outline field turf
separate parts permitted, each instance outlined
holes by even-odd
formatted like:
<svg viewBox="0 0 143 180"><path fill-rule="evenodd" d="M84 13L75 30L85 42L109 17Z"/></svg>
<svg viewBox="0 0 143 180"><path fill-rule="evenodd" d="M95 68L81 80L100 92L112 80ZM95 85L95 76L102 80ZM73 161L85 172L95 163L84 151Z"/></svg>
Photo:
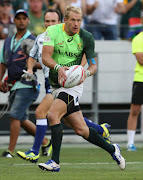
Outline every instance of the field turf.
<svg viewBox="0 0 143 180"><path fill-rule="evenodd" d="M14 158L8 158L0 157L0 180L143 180L143 148L138 148L138 152L127 152L125 148L121 146L122 151L122 155L126 158L126 169L121 171L115 161L113 161L110 155L102 149L93 147L66 147L62 146L61 153L60 164L61 168L60 172L50 172L42 170L38 167L38 163L42 162L46 162L49 158L42 155L37 163L37 164L33 164L18 157L16 154ZM25 151L29 149L19 149L15 149L17 150ZM2 153L3 149L0 149L0 154Z"/></svg>

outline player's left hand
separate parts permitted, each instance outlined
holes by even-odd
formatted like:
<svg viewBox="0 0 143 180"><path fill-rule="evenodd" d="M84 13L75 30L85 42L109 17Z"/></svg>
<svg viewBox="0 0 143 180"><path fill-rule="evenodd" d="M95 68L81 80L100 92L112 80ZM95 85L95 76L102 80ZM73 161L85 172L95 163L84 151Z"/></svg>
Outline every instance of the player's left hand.
<svg viewBox="0 0 143 180"><path fill-rule="evenodd" d="M87 76L86 73L86 71L84 71L84 75L79 84L79 85L83 83Z"/></svg>
<svg viewBox="0 0 143 180"><path fill-rule="evenodd" d="M22 78L25 78L27 82L28 81L36 80L36 78L33 74L29 73L25 70L23 70L24 74L23 73Z"/></svg>

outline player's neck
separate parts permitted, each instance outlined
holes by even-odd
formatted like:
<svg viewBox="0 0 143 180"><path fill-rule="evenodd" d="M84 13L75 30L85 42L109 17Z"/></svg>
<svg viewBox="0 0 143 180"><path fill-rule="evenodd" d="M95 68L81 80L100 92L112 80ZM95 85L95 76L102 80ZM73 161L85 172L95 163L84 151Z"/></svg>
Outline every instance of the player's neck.
<svg viewBox="0 0 143 180"><path fill-rule="evenodd" d="M71 33L65 26L65 29L64 29L67 35L70 36L74 36L76 34Z"/></svg>

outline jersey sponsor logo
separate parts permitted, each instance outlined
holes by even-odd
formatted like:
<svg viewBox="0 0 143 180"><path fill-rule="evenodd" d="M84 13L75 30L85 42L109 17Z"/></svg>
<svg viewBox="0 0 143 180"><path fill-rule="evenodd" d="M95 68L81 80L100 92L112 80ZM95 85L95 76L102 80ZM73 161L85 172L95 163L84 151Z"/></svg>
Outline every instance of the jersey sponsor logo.
<svg viewBox="0 0 143 180"><path fill-rule="evenodd" d="M51 38L50 37L46 37L45 35L44 40L44 42L50 42Z"/></svg>
<svg viewBox="0 0 143 180"><path fill-rule="evenodd" d="M81 43L78 43L78 45L77 49L80 51L84 50L83 49L83 47Z"/></svg>
<svg viewBox="0 0 143 180"><path fill-rule="evenodd" d="M73 57L77 58L78 56L78 54L76 53L65 51L66 52L61 52L59 48L58 50L54 50L54 53L62 55L65 55L69 57Z"/></svg>
<svg viewBox="0 0 143 180"><path fill-rule="evenodd" d="M64 41L63 40L62 42L55 45L59 45L60 47L64 47L63 46Z"/></svg>
<svg viewBox="0 0 143 180"><path fill-rule="evenodd" d="M73 39L73 37L72 37L68 39L67 42L71 42Z"/></svg>
<svg viewBox="0 0 143 180"><path fill-rule="evenodd" d="M52 39L48 36L48 31L46 31L44 37L44 42L48 42Z"/></svg>

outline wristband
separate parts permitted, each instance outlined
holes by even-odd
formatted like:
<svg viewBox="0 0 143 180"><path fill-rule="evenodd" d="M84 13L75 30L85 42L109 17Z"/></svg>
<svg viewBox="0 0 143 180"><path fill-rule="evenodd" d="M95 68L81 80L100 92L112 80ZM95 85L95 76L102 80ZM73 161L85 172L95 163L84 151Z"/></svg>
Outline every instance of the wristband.
<svg viewBox="0 0 143 180"><path fill-rule="evenodd" d="M62 66L58 64L57 63L54 67L54 71L55 69L58 73L59 68L63 67Z"/></svg>
<svg viewBox="0 0 143 180"><path fill-rule="evenodd" d="M87 71L85 72L87 77L91 76L90 75L90 71L89 70L85 70Z"/></svg>

